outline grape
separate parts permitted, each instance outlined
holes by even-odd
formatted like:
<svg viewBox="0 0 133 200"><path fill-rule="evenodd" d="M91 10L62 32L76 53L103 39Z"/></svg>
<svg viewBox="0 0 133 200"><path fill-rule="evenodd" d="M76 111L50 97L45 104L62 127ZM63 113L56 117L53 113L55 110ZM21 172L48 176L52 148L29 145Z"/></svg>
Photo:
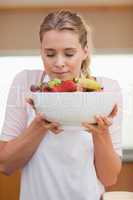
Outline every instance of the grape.
<svg viewBox="0 0 133 200"><path fill-rule="evenodd" d="M34 92L38 91L39 88L36 86L35 85L31 85L30 89L33 93Z"/></svg>

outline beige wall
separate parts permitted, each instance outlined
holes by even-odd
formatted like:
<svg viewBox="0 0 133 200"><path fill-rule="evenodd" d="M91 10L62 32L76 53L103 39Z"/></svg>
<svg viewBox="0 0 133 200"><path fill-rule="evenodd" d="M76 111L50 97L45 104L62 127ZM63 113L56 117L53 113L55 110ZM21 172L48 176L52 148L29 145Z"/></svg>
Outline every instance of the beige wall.
<svg viewBox="0 0 133 200"><path fill-rule="evenodd" d="M93 11L88 11L86 10L81 12L81 13L87 21L93 28L93 39L95 48L99 50L104 49L133 49L133 10L124 10L119 11L111 10L106 11L101 10ZM7 50L24 50L39 49L39 39L38 34L39 30L39 26L42 20L46 13L46 11L36 10L23 11L21 10L17 11L13 11L7 10L9 11L0 11L0 51Z"/></svg>

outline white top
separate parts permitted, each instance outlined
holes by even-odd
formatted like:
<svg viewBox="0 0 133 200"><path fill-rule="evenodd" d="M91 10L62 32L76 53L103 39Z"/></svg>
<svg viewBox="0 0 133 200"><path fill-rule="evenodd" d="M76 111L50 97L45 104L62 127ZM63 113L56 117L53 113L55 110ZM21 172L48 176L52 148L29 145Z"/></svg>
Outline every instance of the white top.
<svg viewBox="0 0 133 200"><path fill-rule="evenodd" d="M56 135L49 131L49 133L43 139L34 155L22 170L21 183L20 200L100 200L101 195L104 191L104 188L100 181L97 177L94 164L94 151L92 135L85 131L79 131L75 129L66 130L61 133ZM29 105L25 104L25 97L30 95L30 88L31 84L36 84L41 78L43 70L25 70L16 75L11 87L8 98L6 110L5 118L2 130L2 135L0 136L0 140L7 141L11 140L20 135L34 117L34 113ZM110 132L114 149L120 156L122 155L121 146L121 134L122 104L122 99L120 95L118 102L119 111L114 120L113 124L110 128ZM103 77L96 78L104 87L104 91L112 91L120 89L118 84L116 81Z"/></svg>

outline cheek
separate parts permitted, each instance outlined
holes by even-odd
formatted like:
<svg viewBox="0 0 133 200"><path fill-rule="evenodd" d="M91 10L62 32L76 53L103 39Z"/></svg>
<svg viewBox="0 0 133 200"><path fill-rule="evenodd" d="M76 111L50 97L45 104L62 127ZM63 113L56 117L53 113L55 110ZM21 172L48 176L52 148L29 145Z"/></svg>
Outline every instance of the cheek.
<svg viewBox="0 0 133 200"><path fill-rule="evenodd" d="M50 63L50 59L48 57L44 56L41 58L43 59L43 63L46 65L49 65Z"/></svg>
<svg viewBox="0 0 133 200"><path fill-rule="evenodd" d="M74 65L69 66L69 69L70 73L74 75L75 76L79 76L81 70L81 66L80 65L79 66L77 62L76 66L74 62Z"/></svg>
<svg viewBox="0 0 133 200"><path fill-rule="evenodd" d="M80 71L82 63L82 61L80 57L76 57L75 59L71 60L69 60L69 64L67 65L69 66L71 71Z"/></svg>
<svg viewBox="0 0 133 200"><path fill-rule="evenodd" d="M52 66L53 66L53 64L52 60L51 60L46 57L42 57L43 62L44 66L44 68L48 71L50 71Z"/></svg>
<svg viewBox="0 0 133 200"><path fill-rule="evenodd" d="M42 59L44 68L46 71L46 72L50 72L51 70L52 63L46 58L43 57Z"/></svg>

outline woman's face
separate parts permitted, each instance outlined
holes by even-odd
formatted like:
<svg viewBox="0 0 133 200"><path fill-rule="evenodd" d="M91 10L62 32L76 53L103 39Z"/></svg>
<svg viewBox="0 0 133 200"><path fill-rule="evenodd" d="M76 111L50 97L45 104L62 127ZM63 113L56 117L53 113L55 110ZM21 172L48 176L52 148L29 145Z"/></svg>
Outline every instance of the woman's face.
<svg viewBox="0 0 133 200"><path fill-rule="evenodd" d="M58 78L62 80L72 79L77 77L78 78L80 74L81 70L81 65L83 61L87 56L88 55L88 51L87 47L83 49L80 44L79 41L78 35L68 30L56 31L58 30L51 30L45 33L44 32L43 39L41 45L41 54L44 65L45 70L48 75L49 75L50 79Z"/></svg>

